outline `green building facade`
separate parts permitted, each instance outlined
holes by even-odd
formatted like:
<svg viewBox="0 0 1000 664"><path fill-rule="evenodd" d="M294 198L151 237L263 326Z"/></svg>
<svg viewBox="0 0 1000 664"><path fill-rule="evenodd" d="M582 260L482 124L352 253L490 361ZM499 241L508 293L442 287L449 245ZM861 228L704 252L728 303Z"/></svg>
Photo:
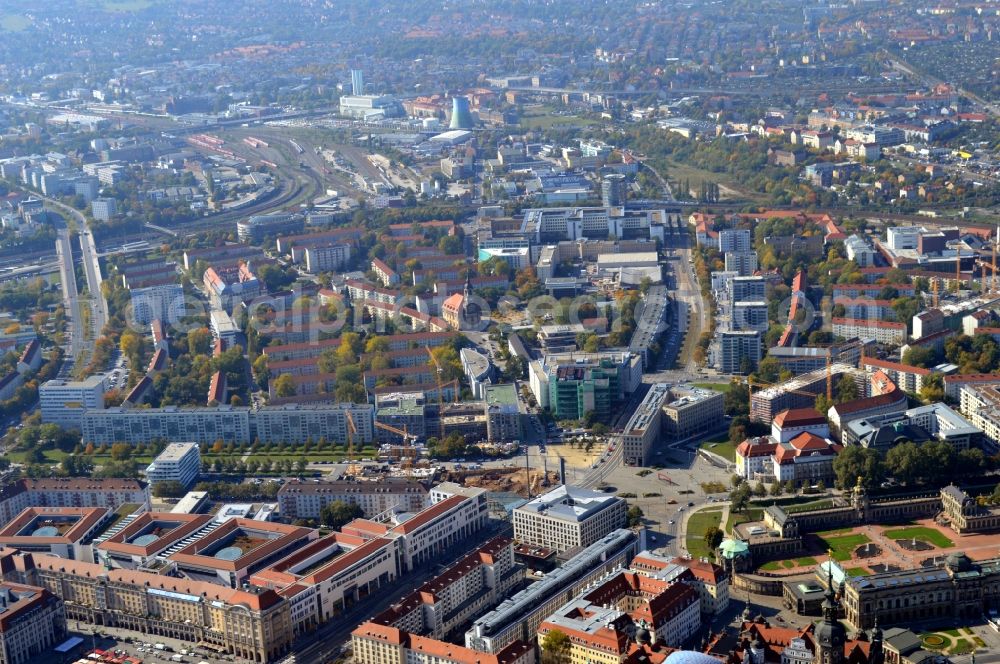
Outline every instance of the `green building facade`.
<svg viewBox="0 0 1000 664"><path fill-rule="evenodd" d="M622 400L623 390L618 366L612 360L602 359L599 364L587 364L561 365L551 368L548 377L549 401L550 410L555 418L561 420L582 420L588 412L593 412L595 421L609 422L614 411L614 406Z"/></svg>

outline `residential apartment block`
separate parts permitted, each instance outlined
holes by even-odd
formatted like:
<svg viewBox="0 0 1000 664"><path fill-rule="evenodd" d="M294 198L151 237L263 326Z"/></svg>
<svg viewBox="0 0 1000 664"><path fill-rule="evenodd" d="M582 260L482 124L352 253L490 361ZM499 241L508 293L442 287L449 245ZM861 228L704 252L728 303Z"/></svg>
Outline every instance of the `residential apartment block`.
<svg viewBox="0 0 1000 664"><path fill-rule="evenodd" d="M391 510L401 512L418 512L429 505L428 490L421 483L410 480L391 478L383 478L378 481L348 480L305 480L293 479L283 484L277 495L281 517L288 519L319 519L323 508L335 501L356 505L362 509L365 517L374 517Z"/></svg>
<svg viewBox="0 0 1000 664"><path fill-rule="evenodd" d="M89 410L82 413L77 423L82 427L83 441L97 444L112 444L116 442L147 443L162 439L184 440L199 443L212 443L220 439L227 443L272 442L294 442L298 443L325 438L329 441L347 442L349 415L356 430L353 440L357 443L374 441L374 408L366 404L289 404L251 409L225 405L210 407L187 407L167 406L159 408L129 409L119 407L102 410Z"/></svg>

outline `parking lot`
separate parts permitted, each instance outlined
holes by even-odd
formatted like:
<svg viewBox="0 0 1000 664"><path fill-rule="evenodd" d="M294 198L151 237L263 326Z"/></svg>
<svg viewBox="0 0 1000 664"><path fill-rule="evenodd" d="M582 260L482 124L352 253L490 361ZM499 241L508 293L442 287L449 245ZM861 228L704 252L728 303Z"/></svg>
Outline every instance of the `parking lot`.
<svg viewBox="0 0 1000 664"><path fill-rule="evenodd" d="M95 648L135 658L145 663L165 663L178 662L192 664L199 664L204 661L210 664L224 664L230 662L241 661L232 656L214 652L206 647L181 640L149 635L129 630L102 626L97 628L100 632L95 635L89 625L73 620L67 620L70 636L77 636L83 639L83 643L72 653L65 655L60 655L50 651L37 659L38 664L64 664L84 657ZM164 649L158 649L156 645L161 645Z"/></svg>

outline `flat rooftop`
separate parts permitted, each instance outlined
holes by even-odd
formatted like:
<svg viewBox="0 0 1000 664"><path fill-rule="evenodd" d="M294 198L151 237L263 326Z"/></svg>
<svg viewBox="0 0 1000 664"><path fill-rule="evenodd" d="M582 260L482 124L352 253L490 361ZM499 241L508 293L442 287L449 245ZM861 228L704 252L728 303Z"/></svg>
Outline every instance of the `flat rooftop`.
<svg viewBox="0 0 1000 664"><path fill-rule="evenodd" d="M564 520L577 522L584 521L603 509L622 500L616 496L569 485L560 485L543 495L515 509L515 511L528 512Z"/></svg>
<svg viewBox="0 0 1000 664"><path fill-rule="evenodd" d="M486 385L484 391L484 399L488 406L517 405L518 401L516 386L513 384L504 384Z"/></svg>
<svg viewBox="0 0 1000 664"><path fill-rule="evenodd" d="M625 432L644 431L648 428L654 418L659 416L663 404L670 392L669 384L663 383L657 383L652 385L649 391L632 416L625 428Z"/></svg>
<svg viewBox="0 0 1000 664"><path fill-rule="evenodd" d="M155 458L154 462L160 462L179 461L193 449L198 449L197 443L190 442L188 443L171 443Z"/></svg>

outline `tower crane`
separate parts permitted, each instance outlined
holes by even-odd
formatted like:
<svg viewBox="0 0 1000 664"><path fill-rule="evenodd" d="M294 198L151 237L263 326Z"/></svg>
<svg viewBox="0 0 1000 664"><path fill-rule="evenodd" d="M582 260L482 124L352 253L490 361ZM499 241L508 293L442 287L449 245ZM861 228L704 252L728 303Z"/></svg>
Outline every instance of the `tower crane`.
<svg viewBox="0 0 1000 664"><path fill-rule="evenodd" d="M359 464L354 461L354 435L358 434L352 415L348 409L345 413L347 425L348 459L347 474L354 476L361 474L361 468Z"/></svg>
<svg viewBox="0 0 1000 664"><path fill-rule="evenodd" d="M407 426L404 424L402 429L375 420L374 425L378 428L388 431L401 437L403 442L403 450L401 455L400 464L401 468L410 476L416 455L411 444L416 441L417 436L409 434Z"/></svg>
<svg viewBox="0 0 1000 664"><path fill-rule="evenodd" d="M425 346L425 349L436 369L437 375L437 386L439 407L443 402L443 398L441 381L443 372L439 362L432 352L429 346Z"/></svg>

